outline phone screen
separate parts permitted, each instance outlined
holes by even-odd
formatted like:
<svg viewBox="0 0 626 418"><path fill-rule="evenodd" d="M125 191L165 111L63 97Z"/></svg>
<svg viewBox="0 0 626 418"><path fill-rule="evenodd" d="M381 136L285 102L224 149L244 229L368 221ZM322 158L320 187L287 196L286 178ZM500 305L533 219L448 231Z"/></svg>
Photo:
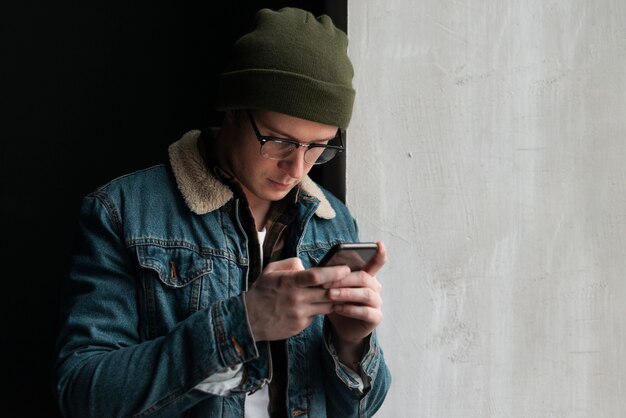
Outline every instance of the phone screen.
<svg viewBox="0 0 626 418"><path fill-rule="evenodd" d="M352 271L356 271L360 270L373 258L377 251L377 247L376 243L345 243L343 244L338 244L331 248L324 258L320 261L319 266L324 266L347 265Z"/></svg>

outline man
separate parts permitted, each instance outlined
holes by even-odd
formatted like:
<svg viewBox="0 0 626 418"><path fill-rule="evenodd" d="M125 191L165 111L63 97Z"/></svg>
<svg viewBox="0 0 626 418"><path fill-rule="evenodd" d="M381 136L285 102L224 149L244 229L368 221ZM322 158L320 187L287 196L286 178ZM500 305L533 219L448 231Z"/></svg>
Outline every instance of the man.
<svg viewBox="0 0 626 418"><path fill-rule="evenodd" d="M362 271L352 272L347 266L314 267L334 243L358 241L357 225L343 204L307 177L312 166L329 161L343 148L341 131L350 123L354 94L346 37L327 16L316 17L300 9L285 8L278 11L263 9L257 14L254 29L235 44L231 64L222 75L216 108L225 112L223 126L215 133L190 132L169 147L170 164L155 166L114 180L85 197L67 288L66 314L58 341L56 388L62 414L77 417L157 416L162 417L352 417L371 416L381 406L389 387L390 377L374 330L382 319L381 286L375 276L387 259L381 242L376 257Z"/></svg>

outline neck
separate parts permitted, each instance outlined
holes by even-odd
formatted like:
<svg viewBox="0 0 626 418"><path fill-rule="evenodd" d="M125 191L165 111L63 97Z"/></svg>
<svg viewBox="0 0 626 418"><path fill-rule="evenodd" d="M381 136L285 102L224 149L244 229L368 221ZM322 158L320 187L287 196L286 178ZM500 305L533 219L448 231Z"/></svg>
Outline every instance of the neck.
<svg viewBox="0 0 626 418"><path fill-rule="evenodd" d="M259 199L252 195L244 188L243 189L247 199L250 210L254 219L257 231L262 230L265 226L267 220L267 216L270 210L271 202Z"/></svg>

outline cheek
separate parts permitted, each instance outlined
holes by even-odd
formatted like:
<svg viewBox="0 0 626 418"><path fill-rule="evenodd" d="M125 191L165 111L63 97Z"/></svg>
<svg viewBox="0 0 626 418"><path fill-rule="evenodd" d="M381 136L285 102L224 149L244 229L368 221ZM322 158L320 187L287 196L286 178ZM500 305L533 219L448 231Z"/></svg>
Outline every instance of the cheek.
<svg viewBox="0 0 626 418"><path fill-rule="evenodd" d="M247 183L252 183L257 182L267 177L270 177L277 169L276 162L262 157L259 153L249 152L252 151L247 149L245 153L240 153L236 158L236 174L242 181L245 177Z"/></svg>
<svg viewBox="0 0 626 418"><path fill-rule="evenodd" d="M273 161L262 157L256 161L250 168L259 178L262 177L269 176L279 170L278 168L277 161Z"/></svg>
<svg viewBox="0 0 626 418"><path fill-rule="evenodd" d="M246 141L245 142L241 142L235 147L231 149L232 154L231 155L232 166L238 170L249 171L258 165L262 157L259 152L259 148L257 144L251 144Z"/></svg>

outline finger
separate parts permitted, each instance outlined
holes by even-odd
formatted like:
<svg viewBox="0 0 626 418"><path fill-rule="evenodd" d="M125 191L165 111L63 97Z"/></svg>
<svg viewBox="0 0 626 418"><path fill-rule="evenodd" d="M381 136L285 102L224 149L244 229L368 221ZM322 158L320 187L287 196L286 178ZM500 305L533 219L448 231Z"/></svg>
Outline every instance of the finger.
<svg viewBox="0 0 626 418"><path fill-rule="evenodd" d="M330 283L325 284L324 287L329 289L332 288L366 287L371 289L378 293L382 293L382 286L375 276L373 276L363 271L355 271L350 274L344 278Z"/></svg>
<svg viewBox="0 0 626 418"><path fill-rule="evenodd" d="M373 259L362 269L374 277L378 271L383 267L387 260L387 252L385 247L382 241L377 241L378 248L377 252Z"/></svg>
<svg viewBox="0 0 626 418"><path fill-rule="evenodd" d="M319 315L326 315L334 312L335 303L330 302L326 302L324 303L318 303L309 305L307 310L307 314L312 317Z"/></svg>
<svg viewBox="0 0 626 418"><path fill-rule="evenodd" d="M291 306L306 306L314 304L324 304L333 303L328 293L325 289L318 287L309 287L299 288L292 288L287 297L288 301Z"/></svg>
<svg viewBox="0 0 626 418"><path fill-rule="evenodd" d="M300 272L295 278L294 284L299 287L321 287L326 284L343 278L350 274L350 269L346 266L334 266L330 267L316 267Z"/></svg>
<svg viewBox="0 0 626 418"><path fill-rule="evenodd" d="M382 322L383 316L382 312L380 309L364 306L355 305L347 304L338 304L334 306L334 312L342 316L362 321L376 326Z"/></svg>
<svg viewBox="0 0 626 418"><path fill-rule="evenodd" d="M330 301L352 304L358 304L369 307L376 308L380 308L382 305L382 299L378 293L369 288L338 288L328 290Z"/></svg>
<svg viewBox="0 0 626 418"><path fill-rule="evenodd" d="M298 303L294 304L283 312L287 317L297 318L309 320L318 315L325 315L333 312L335 303L331 301L326 297L324 302L314 303Z"/></svg>
<svg viewBox="0 0 626 418"><path fill-rule="evenodd" d="M300 259L296 257L293 257L285 259L268 263L264 270L266 272L292 271L301 271L305 270Z"/></svg>

